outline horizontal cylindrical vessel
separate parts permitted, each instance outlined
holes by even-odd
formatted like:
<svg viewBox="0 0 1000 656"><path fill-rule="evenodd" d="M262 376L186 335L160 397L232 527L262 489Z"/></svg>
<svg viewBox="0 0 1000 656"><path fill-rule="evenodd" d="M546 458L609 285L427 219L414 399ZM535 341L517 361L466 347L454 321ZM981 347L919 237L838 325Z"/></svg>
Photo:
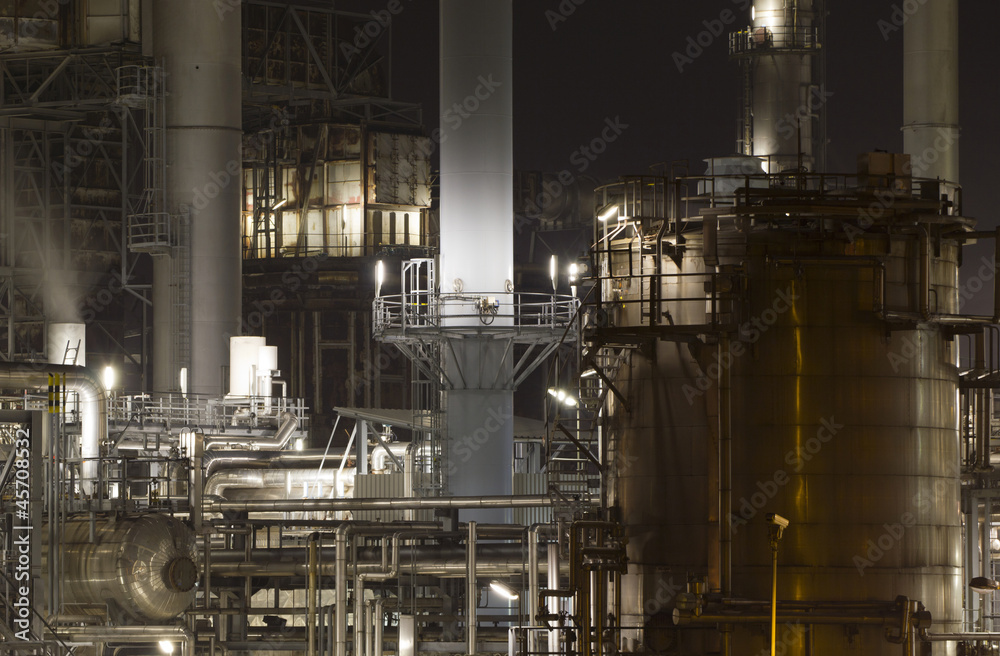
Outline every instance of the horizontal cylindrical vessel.
<svg viewBox="0 0 1000 656"><path fill-rule="evenodd" d="M107 609L112 620L122 612L134 621L153 622L173 619L193 603L198 575L194 534L186 525L167 515L143 515L112 520L101 518L96 521L94 542L90 538L91 525L89 519L72 519L67 522L60 540L64 601L68 606L81 605L88 610Z"/></svg>

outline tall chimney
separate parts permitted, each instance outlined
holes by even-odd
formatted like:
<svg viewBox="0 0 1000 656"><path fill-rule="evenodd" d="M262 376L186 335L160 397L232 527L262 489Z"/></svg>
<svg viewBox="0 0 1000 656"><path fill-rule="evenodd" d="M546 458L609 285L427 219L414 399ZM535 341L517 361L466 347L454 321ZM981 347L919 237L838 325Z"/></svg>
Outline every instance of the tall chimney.
<svg viewBox="0 0 1000 656"><path fill-rule="evenodd" d="M512 0L440 0L441 78L441 237L441 291L446 294L460 289L469 297L495 297L502 303L493 327L511 324L510 297L503 292L513 278L512 29ZM511 464L513 448L513 394L511 389L496 389L508 385L511 363L503 341L465 332L463 337L452 338L445 367L453 384L447 399L448 468L449 491L456 495L511 494ZM462 314L466 317L450 319L450 326L480 323L470 315L471 301L442 307L442 313ZM463 512L463 518L484 521L505 521L505 510Z"/></svg>
<svg viewBox="0 0 1000 656"><path fill-rule="evenodd" d="M219 12L219 4L201 0L175 0L153 3L154 58L164 68L166 89L167 211L191 222L179 231L183 239L171 257L156 258L154 266L154 360L153 387L157 392L179 390L179 369L189 367L189 392L216 395L223 393L223 367L228 364L229 337L239 334L241 307L241 116L241 9Z"/></svg>
<svg viewBox="0 0 1000 656"><path fill-rule="evenodd" d="M958 0L926 0L907 20L904 27L904 152L910 155L914 166L913 176L939 179L959 183L959 75L958 42Z"/></svg>

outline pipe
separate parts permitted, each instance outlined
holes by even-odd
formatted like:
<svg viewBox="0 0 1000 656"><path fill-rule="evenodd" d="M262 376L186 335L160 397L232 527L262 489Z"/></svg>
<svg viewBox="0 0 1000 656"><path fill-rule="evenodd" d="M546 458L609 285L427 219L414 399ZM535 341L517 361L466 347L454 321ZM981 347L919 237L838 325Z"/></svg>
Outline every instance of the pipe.
<svg viewBox="0 0 1000 656"><path fill-rule="evenodd" d="M259 439L253 436L219 435L212 435L205 441L205 450L212 450L250 444L260 450L283 450L287 445L292 435L298 426L298 418L293 412L285 411L279 417L279 425L274 435L268 439Z"/></svg>
<svg viewBox="0 0 1000 656"><path fill-rule="evenodd" d="M941 634L935 634L924 632L920 632L920 640L927 642L947 642L970 641L993 641L1000 640L1000 632L964 632Z"/></svg>
<svg viewBox="0 0 1000 656"><path fill-rule="evenodd" d="M383 536L381 552L382 560L380 570L373 572L359 572L357 560L355 562L355 586L354 590L355 608L355 627L354 642L356 651L367 643L367 627L365 621L359 620L364 614L364 597L365 581L369 579L376 580L387 580L396 578L398 574L399 562L400 533L396 532L390 539L390 548L386 549L386 536Z"/></svg>
<svg viewBox="0 0 1000 656"><path fill-rule="evenodd" d="M283 451L277 452L254 450L216 450L205 455L204 460L205 476L211 476L218 469L242 468L247 469L258 467L262 469L303 468L315 466L317 469L323 460L324 449L311 449L300 451ZM326 457L340 459L343 455L342 450L331 453Z"/></svg>
<svg viewBox="0 0 1000 656"><path fill-rule="evenodd" d="M336 606L334 638L335 643L334 656L347 656L347 614L348 602L347 579L347 563L348 537L352 531L352 526L344 524L335 531L335 602Z"/></svg>
<svg viewBox="0 0 1000 656"><path fill-rule="evenodd" d="M785 612L777 614L777 621L784 622L792 622L804 624L846 624L884 625L897 623L894 618L870 615L825 615L806 612L798 613L789 613ZM769 625L771 621L771 614L752 614L740 615L718 614L703 614L696 616L686 614L686 612L675 609L673 614L674 624L678 626L694 626L714 624L752 624Z"/></svg>
<svg viewBox="0 0 1000 656"><path fill-rule="evenodd" d="M48 386L48 374L60 374L64 376L67 389L77 392L80 400L81 422L81 454L83 461L81 468L81 484L89 494L93 489L93 481L97 480L102 446L108 439L108 412L107 393L99 376L91 369L79 366L57 364L0 362L0 388L9 390L18 389L45 390Z"/></svg>
<svg viewBox="0 0 1000 656"><path fill-rule="evenodd" d="M380 597L375 600L374 618L374 653L369 656L383 656L383 644L384 614L383 609L384 599Z"/></svg>
<svg viewBox="0 0 1000 656"><path fill-rule="evenodd" d="M975 472L987 472L992 470L990 450L990 440L993 390L985 388L975 389L976 405L976 419L975 423L976 437L976 451ZM975 335L975 360L974 369L981 375L987 374L986 351L986 337L985 328Z"/></svg>
<svg viewBox="0 0 1000 656"><path fill-rule="evenodd" d="M548 545L547 562L548 567L547 578L548 589L553 590L559 589L560 583L559 547L558 542L553 542ZM548 632L548 654L556 654L560 653L560 646L559 642L560 634L559 630L554 630L551 622L547 620L546 623L550 629ZM554 614L558 615L561 609L559 606L560 602L557 598L553 600L557 607L553 609L548 609L546 604L546 611L549 615ZM541 605L541 598L538 603Z"/></svg>
<svg viewBox="0 0 1000 656"><path fill-rule="evenodd" d="M931 258L930 239L926 228L921 228L919 235L920 266L919 271L920 299L920 315L926 321L931 319L930 297L931 293L931 282L930 278Z"/></svg>
<svg viewBox="0 0 1000 656"><path fill-rule="evenodd" d="M348 487L353 488L356 468L347 468L341 471L332 469L321 471L314 469L288 469L268 470L238 469L221 471L212 475L205 484L204 493L205 497L226 497L225 490L232 488L249 488L261 490L309 485L322 485L328 488L337 487L337 498L343 498ZM290 495L299 493L292 491Z"/></svg>
<svg viewBox="0 0 1000 656"><path fill-rule="evenodd" d="M536 523L529 528L528 535L528 559L529 581L529 624L534 625L539 611L539 590L540 588L538 579L539 573L539 558L538 547L539 541L538 528L543 525ZM529 648L529 652L534 650Z"/></svg>
<svg viewBox="0 0 1000 656"><path fill-rule="evenodd" d="M500 495L498 496L466 496L393 499L312 499L290 500L256 500L242 501L206 500L204 507L206 512L236 512L243 513L327 511L332 512L350 510L382 510L480 508L530 508L551 506L554 501L547 495Z"/></svg>
<svg viewBox="0 0 1000 656"><path fill-rule="evenodd" d="M318 584L318 532L309 536L308 547L308 581L307 604L307 625L308 629L307 648L307 656L317 656L317 606Z"/></svg>
<svg viewBox="0 0 1000 656"><path fill-rule="evenodd" d="M466 578L466 618L467 640L467 655L474 656L477 652L477 645L478 641L476 633L477 625L477 614L479 598L479 591L477 583L477 569L476 550L477 538L475 521L469 521L468 526L468 535L466 545L467 571Z"/></svg>

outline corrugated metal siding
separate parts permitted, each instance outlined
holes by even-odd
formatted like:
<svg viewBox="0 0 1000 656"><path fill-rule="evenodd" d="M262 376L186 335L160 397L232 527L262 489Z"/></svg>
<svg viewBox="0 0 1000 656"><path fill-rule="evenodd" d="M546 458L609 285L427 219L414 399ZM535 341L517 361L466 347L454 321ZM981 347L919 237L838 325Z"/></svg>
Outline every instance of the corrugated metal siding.
<svg viewBox="0 0 1000 656"><path fill-rule="evenodd" d="M548 485L547 474L543 473L513 473L512 487L514 495L533 495L546 494ZM552 509L547 507L537 508L514 508L512 515L513 522L528 526L535 523L546 523L552 521Z"/></svg>
<svg viewBox="0 0 1000 656"><path fill-rule="evenodd" d="M404 474L370 474L355 476L354 498L391 498L401 499L413 495L405 489ZM367 521L406 521L405 511L399 510L374 510L370 511L356 511L352 514L356 520ZM414 510L413 515L413 521L433 521L433 510Z"/></svg>

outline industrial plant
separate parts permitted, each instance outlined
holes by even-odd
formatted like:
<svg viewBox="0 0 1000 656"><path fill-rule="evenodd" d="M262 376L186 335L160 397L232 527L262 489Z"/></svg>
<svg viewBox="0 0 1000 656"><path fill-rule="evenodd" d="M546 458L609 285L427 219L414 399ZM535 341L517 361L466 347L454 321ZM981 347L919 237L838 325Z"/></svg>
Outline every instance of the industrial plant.
<svg viewBox="0 0 1000 656"><path fill-rule="evenodd" d="M228 656L609 655L979 656L1000 654L997 487L994 391L1000 384L1000 258L991 257L976 282L993 290L992 314L963 313L959 274L965 247L1000 240L965 213L959 166L958 0L921 0L902 22L903 148L858 153L855 171L827 171L826 0L699 3L724 9L736 127L732 150L601 180L514 169L514 0L439 0L438 70L426 72L440 94L440 117L392 93L393 26L408 19L400 0L354 12L321 0L11 0L0 5L0 653L42 656ZM569 234L585 247L556 254Z"/></svg>

